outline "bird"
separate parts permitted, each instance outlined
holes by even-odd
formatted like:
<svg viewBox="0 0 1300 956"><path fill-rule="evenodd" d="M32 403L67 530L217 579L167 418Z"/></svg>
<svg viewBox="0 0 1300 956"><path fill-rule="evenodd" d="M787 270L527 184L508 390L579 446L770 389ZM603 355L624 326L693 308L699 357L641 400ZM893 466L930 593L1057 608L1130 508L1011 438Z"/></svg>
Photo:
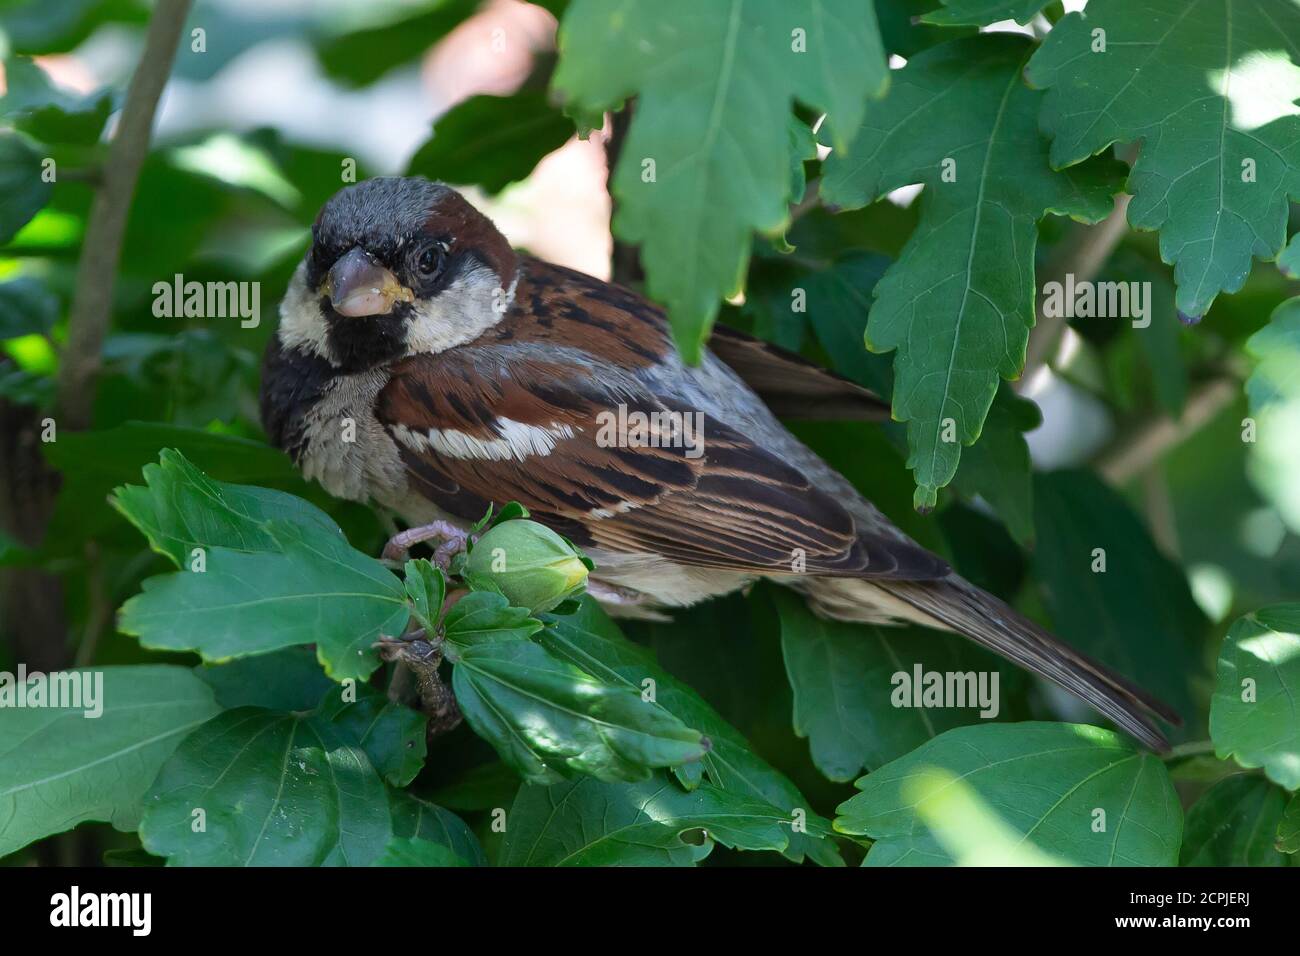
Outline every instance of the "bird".
<svg viewBox="0 0 1300 956"><path fill-rule="evenodd" d="M345 186L323 205L314 223L310 247L292 275L263 361L260 410L267 437L331 495L384 508L407 524L415 541L421 528L466 533L491 507L513 502L584 551L595 564L589 590L614 616L657 616L769 580L802 594L813 613L831 620L880 624L913 623L957 633L1077 695L1148 749L1169 749L1159 721L1180 724L1177 712L1120 674L1083 654L955 572L946 561L917 544L782 424L780 418L883 419L890 405L868 390L788 351L725 326L716 326L696 365L682 360L663 310L633 290L518 252L488 218L453 188L419 177L381 177Z"/></svg>

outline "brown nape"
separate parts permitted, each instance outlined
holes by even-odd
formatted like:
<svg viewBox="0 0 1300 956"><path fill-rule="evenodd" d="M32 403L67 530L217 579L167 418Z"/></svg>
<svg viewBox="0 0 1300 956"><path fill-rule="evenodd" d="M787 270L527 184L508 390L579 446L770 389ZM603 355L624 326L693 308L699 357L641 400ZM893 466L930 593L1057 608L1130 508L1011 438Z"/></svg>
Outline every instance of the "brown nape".
<svg viewBox="0 0 1300 956"><path fill-rule="evenodd" d="M423 228L428 235L447 239L452 256L470 249L486 263L501 279L507 287L514 277L518 262L518 257L503 234L498 230L489 218L475 208L458 193L448 189L430 211Z"/></svg>

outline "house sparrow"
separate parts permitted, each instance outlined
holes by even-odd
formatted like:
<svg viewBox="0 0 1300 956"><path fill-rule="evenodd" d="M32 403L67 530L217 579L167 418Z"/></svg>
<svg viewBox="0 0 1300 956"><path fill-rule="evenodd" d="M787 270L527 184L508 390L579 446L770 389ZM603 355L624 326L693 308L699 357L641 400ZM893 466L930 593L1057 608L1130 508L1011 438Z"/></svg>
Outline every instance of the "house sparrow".
<svg viewBox="0 0 1300 956"><path fill-rule="evenodd" d="M865 390L794 355L732 330L717 328L697 368L682 362L661 310L632 291L516 252L489 220L449 187L419 178L383 178L346 187L327 203L314 223L312 246L292 277L263 366L262 418L270 439L333 495L388 507L413 526L466 529L492 505L517 500L537 519L584 549L596 564L592 591L617 615L688 606L768 577L802 593L817 614L837 620L882 623L912 622L956 632L1075 693L1148 747L1168 747L1153 717L1179 722L1171 709L1122 677L1060 642L904 535L842 477L787 431L775 416L879 418L888 406ZM617 430L632 421L650 423L633 435Z"/></svg>

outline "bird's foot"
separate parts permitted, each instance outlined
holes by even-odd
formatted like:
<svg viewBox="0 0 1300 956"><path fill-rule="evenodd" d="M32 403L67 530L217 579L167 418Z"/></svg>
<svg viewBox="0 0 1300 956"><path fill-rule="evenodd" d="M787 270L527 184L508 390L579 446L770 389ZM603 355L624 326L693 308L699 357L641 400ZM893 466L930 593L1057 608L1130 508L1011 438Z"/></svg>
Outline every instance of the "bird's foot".
<svg viewBox="0 0 1300 956"><path fill-rule="evenodd" d="M448 570L452 557L457 553L464 550L468 541L468 533L448 521L435 521L428 524L407 529L392 536L385 545L382 555L385 560L402 561L407 557L409 550L417 544L429 541L436 540L440 542L435 549L433 562L445 571Z"/></svg>

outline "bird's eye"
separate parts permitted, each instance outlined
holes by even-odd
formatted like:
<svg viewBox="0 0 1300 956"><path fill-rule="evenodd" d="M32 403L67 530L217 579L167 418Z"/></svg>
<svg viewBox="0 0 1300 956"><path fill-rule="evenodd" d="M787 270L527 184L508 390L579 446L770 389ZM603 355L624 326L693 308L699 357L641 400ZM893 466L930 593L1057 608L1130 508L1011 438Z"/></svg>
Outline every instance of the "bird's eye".
<svg viewBox="0 0 1300 956"><path fill-rule="evenodd" d="M417 268L422 278L432 278L440 272L444 261L446 246L442 243L438 243L425 248L417 261Z"/></svg>

